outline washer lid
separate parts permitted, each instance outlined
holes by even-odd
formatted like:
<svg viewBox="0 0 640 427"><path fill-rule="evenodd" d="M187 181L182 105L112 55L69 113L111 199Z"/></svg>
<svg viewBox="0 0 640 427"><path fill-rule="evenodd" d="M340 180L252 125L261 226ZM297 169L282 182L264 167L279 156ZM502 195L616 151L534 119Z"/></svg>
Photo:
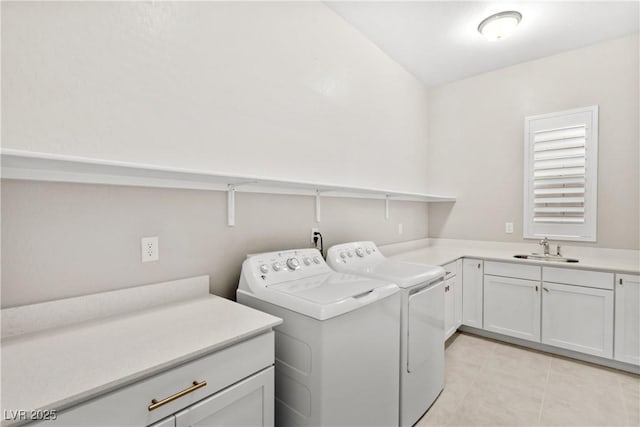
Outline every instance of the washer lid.
<svg viewBox="0 0 640 427"><path fill-rule="evenodd" d="M328 273L291 281L269 286L268 289L288 294L308 301L317 304L323 305L337 303L343 300L354 297L360 297L369 293L373 290L391 284L385 281L357 276L351 274L339 273Z"/></svg>
<svg viewBox="0 0 640 427"><path fill-rule="evenodd" d="M410 287L420 284L427 283L444 276L446 271L441 267L423 264L411 263L385 259L384 261L366 263L355 266L353 270L349 269L348 271L359 274L391 281L395 283L402 288ZM347 265L340 269L341 265L333 267L345 272Z"/></svg>
<svg viewBox="0 0 640 427"><path fill-rule="evenodd" d="M297 279L264 287L255 287L250 290L238 289L239 293L253 294L257 298L301 314L320 320L326 320L353 311L391 296L398 293L399 289L395 284L385 281L355 276L348 274L333 272Z"/></svg>

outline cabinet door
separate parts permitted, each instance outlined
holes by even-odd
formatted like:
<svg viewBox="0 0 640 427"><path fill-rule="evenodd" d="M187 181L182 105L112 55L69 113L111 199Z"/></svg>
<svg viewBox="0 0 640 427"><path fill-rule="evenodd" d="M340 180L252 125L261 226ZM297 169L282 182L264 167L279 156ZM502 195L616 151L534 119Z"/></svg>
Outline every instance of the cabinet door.
<svg viewBox="0 0 640 427"><path fill-rule="evenodd" d="M201 427L270 426L274 426L274 368L271 367L199 402L192 405L176 414L176 427Z"/></svg>
<svg viewBox="0 0 640 427"><path fill-rule="evenodd" d="M454 278L453 286L454 290L453 292L455 301L454 308L454 314L455 326L457 330L462 324L462 311L463 303L462 274L462 259L456 260L457 270L458 274Z"/></svg>
<svg viewBox="0 0 640 427"><path fill-rule="evenodd" d="M162 420L152 424L146 427L175 427L175 416L172 415Z"/></svg>
<svg viewBox="0 0 640 427"><path fill-rule="evenodd" d="M484 329L502 334L536 342L540 342L540 304L541 300L540 291L541 283L536 281L486 275L484 275Z"/></svg>
<svg viewBox="0 0 640 427"><path fill-rule="evenodd" d="M613 354L613 291L569 285L565 285L543 282L542 315L542 343L597 356L611 358Z"/></svg>
<svg viewBox="0 0 640 427"><path fill-rule="evenodd" d="M444 282L445 308L445 340L449 338L457 329L458 325L456 323L456 303L455 299L456 297L455 280L455 276L450 278Z"/></svg>
<svg viewBox="0 0 640 427"><path fill-rule="evenodd" d="M616 274L615 301L615 345L614 358L620 361L640 365L640 276Z"/></svg>
<svg viewBox="0 0 640 427"><path fill-rule="evenodd" d="M483 328L483 261L476 259L463 259L463 295L462 314L463 312L462 324L473 327L479 328Z"/></svg>

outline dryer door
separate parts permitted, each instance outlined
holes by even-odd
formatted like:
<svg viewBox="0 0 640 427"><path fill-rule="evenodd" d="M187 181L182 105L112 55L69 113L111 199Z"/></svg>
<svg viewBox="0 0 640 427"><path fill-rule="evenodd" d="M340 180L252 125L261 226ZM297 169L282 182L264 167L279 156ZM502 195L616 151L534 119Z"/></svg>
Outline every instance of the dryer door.
<svg viewBox="0 0 640 427"><path fill-rule="evenodd" d="M409 296L408 313L407 344L407 368L408 372L415 371L427 361L432 364L444 365L444 284L441 282L419 290Z"/></svg>

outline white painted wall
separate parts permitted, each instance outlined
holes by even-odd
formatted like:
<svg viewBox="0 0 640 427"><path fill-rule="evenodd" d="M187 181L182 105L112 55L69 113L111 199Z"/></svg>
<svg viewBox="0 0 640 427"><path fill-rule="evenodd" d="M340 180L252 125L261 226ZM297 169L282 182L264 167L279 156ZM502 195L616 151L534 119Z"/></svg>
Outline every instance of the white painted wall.
<svg viewBox="0 0 640 427"><path fill-rule="evenodd" d="M640 138L639 127L640 107L639 43L637 34L506 68L433 88L429 92L429 115L430 127L428 171L430 191L456 195L456 204L431 204L429 208L429 231L431 237L471 239L497 241L522 241L524 117L599 104L598 213L597 247L640 249ZM505 234L503 224L508 221L515 223L514 234Z"/></svg>
<svg viewBox="0 0 640 427"><path fill-rule="evenodd" d="M424 86L322 3L110 2L2 2L2 145L8 148L301 180L421 192L426 189L427 109ZM2 307L6 307L210 273L212 293L234 298L242 260L249 253L310 246L310 227L320 227L327 245L366 238L384 244L427 237L427 204L392 201L389 221L384 219L384 201L322 198L322 223L314 223L314 198L238 193L236 227L226 227L226 194L219 192L50 183L2 180ZM153 263L140 263L140 237L156 235L160 238L160 261Z"/></svg>
<svg viewBox="0 0 640 427"><path fill-rule="evenodd" d="M2 141L7 148L245 174L406 191L423 192L426 187L426 101L422 84L321 2L2 2Z"/></svg>

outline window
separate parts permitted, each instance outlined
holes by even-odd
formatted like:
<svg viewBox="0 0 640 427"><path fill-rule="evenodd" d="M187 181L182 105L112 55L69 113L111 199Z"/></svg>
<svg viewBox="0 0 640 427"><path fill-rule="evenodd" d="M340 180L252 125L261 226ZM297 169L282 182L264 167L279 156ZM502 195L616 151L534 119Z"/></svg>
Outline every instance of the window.
<svg viewBox="0 0 640 427"><path fill-rule="evenodd" d="M524 238L538 238L547 237L562 240L587 241L596 241L597 199L597 155L598 133L598 105L579 109L525 118L524 211Z"/></svg>

